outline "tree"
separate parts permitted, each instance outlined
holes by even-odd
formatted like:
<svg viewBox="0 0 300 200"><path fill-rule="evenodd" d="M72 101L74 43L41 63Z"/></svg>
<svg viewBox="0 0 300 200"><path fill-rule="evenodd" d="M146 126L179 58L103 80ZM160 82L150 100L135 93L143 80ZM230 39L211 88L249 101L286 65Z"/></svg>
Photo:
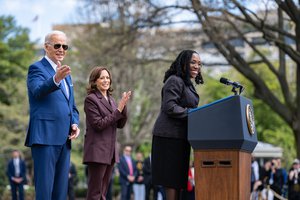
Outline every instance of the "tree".
<svg viewBox="0 0 300 200"><path fill-rule="evenodd" d="M300 151L299 131L300 127L299 57L299 10L295 2L290 0L282 1L277 0L271 1L264 1L259 4L260 10L254 9L252 5L258 3L257 1L233 0L192 0L168 2L135 0L107 1L101 0L86 0L91 9L87 10L89 20L94 18L93 28L98 27L97 31L93 29L87 29L83 31L91 33L85 38L80 38L86 45L78 45L79 49L85 49L83 55L75 54L89 66L99 63L104 63L115 67L113 74L123 78L122 82L118 80L116 86L127 88L135 83L145 82L145 71L137 71L146 66L152 70L158 69L153 63L160 61L170 62L180 50L188 48L204 50L204 44L210 43L227 61L219 64L232 66L253 84L255 97L262 100L286 122L293 131L296 143L298 156ZM159 79L152 81L157 87L148 88L134 87L138 90L154 94L161 85L156 83L162 78L162 74L158 73ZM128 141L136 136L131 132L136 128L130 127L127 131ZM268 76L273 78L271 82L266 81L265 73L262 73L262 68L267 71ZM174 31L178 24L184 25L181 31ZM149 99L151 104L159 101L159 97ZM144 36L155 33L155 39ZM131 107L130 112L135 114L137 110ZM133 123L139 126L140 122L131 119ZM123 69L118 66L135 66ZM81 83L86 84L86 77L79 80L85 80ZM238 48L237 42L245 48ZM205 65L213 65L217 63L207 63ZM168 31L169 27L173 27L172 31ZM152 126L145 131L150 132ZM99 15L101 19L95 20ZM100 26L107 24L106 28ZM156 40L159 36L162 40ZM142 120L141 116L136 119ZM146 103L142 105L150 105Z"/></svg>
<svg viewBox="0 0 300 200"><path fill-rule="evenodd" d="M136 22L136 27L148 27L181 24L192 26L197 26L202 30L206 36L203 41L209 41L226 60L228 64L232 66L253 84L255 97L262 100L284 120L292 130L296 141L297 155L300 156L300 50L300 13L299 4L292 0L283 0L263 1L259 3L259 10L253 8L253 5L258 4L258 1L232 0L202 0L176 1L168 4L149 0L145 6L148 12L144 13ZM279 92L273 92L272 86L266 83L264 75L260 73L259 67L267 68L273 78L273 83L280 88ZM251 52L256 56L250 56L241 51L234 41L240 41L248 51L246 52ZM173 17L180 13L184 13L180 19ZM258 36L250 38L251 34Z"/></svg>
<svg viewBox="0 0 300 200"><path fill-rule="evenodd" d="M226 59L231 65L252 82L255 87L254 93L256 97L262 100L267 104L290 126L293 131L297 145L297 154L300 155L300 60L300 56L299 52L300 42L300 11L294 1L290 0L282 1L274 1L277 3L278 17L273 15L273 20L269 20L268 15L272 14L267 7L261 14L250 10L247 5L241 1L224 1L224 9L215 9L211 10L222 15L220 17L215 15L211 16L210 12L211 7L204 6L201 1L193 0L191 2L194 11L206 34L215 45L218 50ZM250 31L261 33L262 37L270 47L277 49L279 60L278 64L274 64L272 60L272 55L266 55L263 49L259 48L253 41L249 41L245 34ZM233 45L229 42L231 38L241 38L257 56L253 57L244 58ZM261 64L271 72L275 83L276 81L282 91L278 94L274 93L271 87L266 83L265 78L256 68L257 64ZM224 22L229 30L224 35L224 30L217 27L220 22ZM290 77L290 71L295 71L295 77ZM286 39L289 39L293 43L288 43ZM285 60L286 56L291 60ZM289 24L292 27L286 28ZM285 21L283 19L284 15Z"/></svg>
<svg viewBox="0 0 300 200"><path fill-rule="evenodd" d="M229 68L226 72L222 73L222 76L229 77L229 76L234 80L239 80L239 82L247 88L243 91L243 95L252 100L254 110L256 126L258 140L273 144L275 144L283 149L283 165L287 168L293 161L296 156L295 142L291 128L288 125L274 110L260 99L254 97L254 88L253 84L242 75L233 68ZM216 80L216 76L214 70L208 69L205 74L205 84L202 86L197 88L203 100L201 100L201 106L206 104L225 97L231 94L231 86L227 87L221 84ZM266 68L260 67L260 73L265 74L265 81L272 89L274 93L280 92L280 87L279 89L278 84L274 83L274 79Z"/></svg>
<svg viewBox="0 0 300 200"><path fill-rule="evenodd" d="M23 144L23 139L20 135L26 133L28 107L24 101L27 97L26 84L26 76L28 67L30 63L33 60L35 52L34 48L34 44L29 41L28 29L17 26L16 22L12 16L0 16L0 79L1 83L0 88L0 123L2 139L0 143L3 149L9 145L16 146Z"/></svg>
<svg viewBox="0 0 300 200"><path fill-rule="evenodd" d="M120 100L122 92L132 90L133 94L128 106L129 117L127 124L118 136L121 145L130 144L135 148L147 141L151 138L152 127L158 113L158 107L153 106L160 100L160 94L155 91L162 82L162 69L153 70L151 66L153 63L146 63L143 58L146 54L139 54L138 51L142 41L137 39L142 37L140 32L130 27L128 23L129 19L125 15L130 10L129 5L121 1L119 3L104 1L94 1L94 4L86 4L92 7L85 7L86 19L90 19L93 16L100 16L96 23L88 20L85 25L69 27L65 27L64 30L68 35L77 35L71 40L74 51L70 51L70 56L65 60L71 64L73 73L77 76L74 78L76 95L80 97L77 103L81 112L81 116L84 116L83 107L83 101L86 95L86 88L89 73L94 66L105 66L112 72L112 78L113 96L117 102ZM113 10L106 12L107 7L113 7ZM158 61L156 64L162 65ZM86 32L90 34L81 34ZM84 123L80 125L84 127ZM138 53L140 58L137 58Z"/></svg>
<svg viewBox="0 0 300 200"><path fill-rule="evenodd" d="M145 12L147 4L141 1L110 1L97 0L93 1L87 1L87 5L81 10L81 19L89 19L82 25L68 26L59 28L74 36L72 43L74 50L68 60L74 63L76 78L78 89L77 93L82 100L86 94L84 89L87 83L87 76L93 66L102 65L107 66L112 71L114 92L114 96L117 100L122 91L130 89L134 92L129 105L129 119L127 125L120 135L121 144L131 143L136 147L151 140L153 124L159 112L160 107L160 92L164 73L174 59L182 48L191 48L193 45L190 39L199 34L198 31L184 30L179 29L173 32L158 29L155 27L150 30L147 28L143 29L143 25L140 21L140 17ZM84 103L81 100L79 107Z"/></svg>
<svg viewBox="0 0 300 200"><path fill-rule="evenodd" d="M26 76L28 67L33 58L35 53L34 44L30 42L28 34L29 30L21 27L17 26L16 22L12 16L0 16L0 79L1 83L0 88L0 132L1 136L0 145L0 171L4 173L0 173L0 187L5 184L5 170L6 165L5 161L9 158L12 149L17 149L24 150L24 140L27 128L28 118L28 106L26 101L27 97L26 84ZM0 190L0 197L1 195L2 190Z"/></svg>

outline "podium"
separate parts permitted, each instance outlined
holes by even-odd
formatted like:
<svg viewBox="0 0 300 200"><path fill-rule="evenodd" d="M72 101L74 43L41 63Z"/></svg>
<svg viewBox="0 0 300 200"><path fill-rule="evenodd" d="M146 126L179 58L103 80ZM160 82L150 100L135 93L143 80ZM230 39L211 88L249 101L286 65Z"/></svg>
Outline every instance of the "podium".
<svg viewBox="0 0 300 200"><path fill-rule="evenodd" d="M204 106L190 110L188 116L188 139L194 150L195 184L196 200L250 200L251 159L251 155L257 143L257 137L254 120L253 107L251 100L241 96L237 95L224 98Z"/></svg>

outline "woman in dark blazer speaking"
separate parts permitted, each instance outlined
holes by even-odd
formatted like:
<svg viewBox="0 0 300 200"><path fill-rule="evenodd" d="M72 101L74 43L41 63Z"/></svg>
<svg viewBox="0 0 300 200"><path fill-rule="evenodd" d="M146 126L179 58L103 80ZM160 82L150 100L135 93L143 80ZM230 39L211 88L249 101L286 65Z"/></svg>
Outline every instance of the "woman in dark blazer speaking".
<svg viewBox="0 0 300 200"><path fill-rule="evenodd" d="M84 143L84 150L83 163L88 165L88 183L87 200L97 200L105 199L114 164L114 163L119 161L118 151L116 147L116 132L117 128L124 128L127 118L126 105L131 95L131 91L123 93L120 101L117 106L115 101L111 95L113 91L111 87L112 81L111 75L108 69L104 67L95 67L91 72L87 89L87 96L84 103L84 109L86 116L86 131Z"/></svg>
<svg viewBox="0 0 300 200"><path fill-rule="evenodd" d="M178 200L180 196L180 191L187 188L190 151L190 145L187 139L187 119L188 109L198 107L199 97L191 80L194 79L196 84L203 83L201 72L201 61L198 53L191 50L183 50L177 57L165 74L164 83L161 94L162 99L160 112L153 129L152 152L152 180L154 185L162 185L165 189L167 200Z"/></svg>

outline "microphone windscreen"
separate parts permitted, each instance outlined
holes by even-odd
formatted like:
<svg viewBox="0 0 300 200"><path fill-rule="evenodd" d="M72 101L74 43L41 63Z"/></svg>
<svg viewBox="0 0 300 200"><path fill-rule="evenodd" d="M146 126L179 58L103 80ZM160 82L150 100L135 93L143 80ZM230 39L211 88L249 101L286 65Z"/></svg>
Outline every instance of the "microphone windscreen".
<svg viewBox="0 0 300 200"><path fill-rule="evenodd" d="M228 80L229 79L222 77L220 78L220 82L224 84L228 84Z"/></svg>

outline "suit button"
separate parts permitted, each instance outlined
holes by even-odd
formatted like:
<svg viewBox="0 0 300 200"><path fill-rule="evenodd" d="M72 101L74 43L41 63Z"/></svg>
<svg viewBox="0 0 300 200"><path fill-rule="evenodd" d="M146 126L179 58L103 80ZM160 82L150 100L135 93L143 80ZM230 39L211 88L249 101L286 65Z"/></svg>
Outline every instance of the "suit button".
<svg viewBox="0 0 300 200"><path fill-rule="evenodd" d="M68 115L69 116L71 116L70 112Z"/></svg>

